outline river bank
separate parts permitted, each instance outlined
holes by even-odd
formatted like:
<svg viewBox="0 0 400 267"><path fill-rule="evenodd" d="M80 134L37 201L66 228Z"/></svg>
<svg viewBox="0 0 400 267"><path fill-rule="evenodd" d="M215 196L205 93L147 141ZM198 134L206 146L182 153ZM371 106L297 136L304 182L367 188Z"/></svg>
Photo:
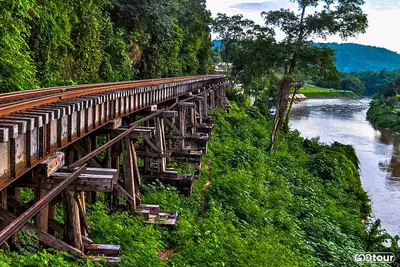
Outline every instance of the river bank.
<svg viewBox="0 0 400 267"><path fill-rule="evenodd" d="M400 133L400 114L398 111L400 107L399 101L396 97L386 98L381 97L383 96L379 96L372 100L369 108L367 114L367 119L376 127L389 129Z"/></svg>
<svg viewBox="0 0 400 267"><path fill-rule="evenodd" d="M316 100L308 100L295 105L290 118L291 125L291 129L296 129L300 131L302 136L310 138L319 136L321 141L329 144L335 141L353 145L360 160L360 168L362 185L370 197L372 202L373 214L382 221L382 227L387 230L390 235L394 236L400 234L400 211L398 208L400 205L400 162L398 158L400 154L400 136L393 131L382 129L375 129L366 119L367 111L370 105L371 99L364 98L360 100L346 99Z"/></svg>
<svg viewBox="0 0 400 267"><path fill-rule="evenodd" d="M361 186L357 157L352 147L339 144L324 145L315 140L305 140L296 132L280 135L274 151L266 152L273 121L264 117L254 109L244 110L232 103L231 113L227 114L222 110L211 112L215 124L214 135L209 147L209 153L204 157L202 175L195 185L194 195L188 197L182 196L173 188L157 184L142 186L142 202L147 203L159 203L163 210L179 211L180 217L175 230L171 231L158 227L144 224L142 218L130 216L126 213L109 214L108 209L99 203L88 207L91 236L95 243L113 243L117 240L121 246L122 258L121 266L284 266L353 266L352 254L361 251L380 251L382 242L371 229L366 227L362 222L370 213L369 199ZM71 261L65 254L52 254L38 248L24 253L0 253L0 262L29 263L45 262L54 266L95 266L91 263Z"/></svg>
<svg viewBox="0 0 400 267"><path fill-rule="evenodd" d="M351 91L347 91L331 89L328 89L316 87L306 86L308 87L301 88L299 92L300 94L304 94L308 99L324 99L343 98L361 98L353 92Z"/></svg>

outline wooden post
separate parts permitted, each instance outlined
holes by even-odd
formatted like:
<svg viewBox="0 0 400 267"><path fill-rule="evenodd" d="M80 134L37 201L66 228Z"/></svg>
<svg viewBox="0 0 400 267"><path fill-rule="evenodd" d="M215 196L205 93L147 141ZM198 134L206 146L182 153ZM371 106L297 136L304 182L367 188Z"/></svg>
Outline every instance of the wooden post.
<svg viewBox="0 0 400 267"><path fill-rule="evenodd" d="M47 232L48 230L49 207L49 205L45 205L45 206L42 210L37 213L34 219L34 224L36 227L44 232ZM33 173L33 177L37 182L37 187L35 190L35 202L39 201L40 199L48 193L48 190L40 188L40 184L42 179L42 175L36 171L34 169Z"/></svg>
<svg viewBox="0 0 400 267"><path fill-rule="evenodd" d="M90 152L96 149L97 147L97 136L89 136L87 139L87 152ZM87 192L84 194L82 194L83 200L85 199L85 195L86 193L87 201L88 203L93 204L96 202L97 202L97 193L95 192Z"/></svg>
<svg viewBox="0 0 400 267"><path fill-rule="evenodd" d="M158 117L159 118L155 118L155 139L157 147L159 147L160 151L159 151L161 154L165 152L165 147L164 128L163 121L162 119ZM166 168L166 159L167 158L163 157L159 159L160 163L160 172L164 172Z"/></svg>
<svg viewBox="0 0 400 267"><path fill-rule="evenodd" d="M76 200L76 192L72 191L64 190L62 193L63 204L64 210L64 241L76 248L81 249L83 244L82 243L82 239L81 226L79 212L79 204Z"/></svg>
<svg viewBox="0 0 400 267"><path fill-rule="evenodd" d="M206 92L204 92L203 97L203 115L204 117L208 116L208 103L207 99L208 97L208 93Z"/></svg>
<svg viewBox="0 0 400 267"><path fill-rule="evenodd" d="M51 220L55 220L56 214L57 204L49 204L48 219ZM49 227L48 232L49 234L54 235L55 232L51 229Z"/></svg>
<svg viewBox="0 0 400 267"><path fill-rule="evenodd" d="M0 191L0 208L6 210L7 208L7 189L2 189L4 190ZM7 226L7 222L3 221L0 221L0 230L1 230ZM5 243L0 245L0 249L4 250L8 250L9 248L7 244Z"/></svg>
<svg viewBox="0 0 400 267"><path fill-rule="evenodd" d="M126 138L122 140L122 146L124 162L123 168L124 180L124 188L127 193L134 199L133 206L132 208L135 209L137 205L136 199L137 201L136 195L139 190L138 189L138 184L135 173L135 165L134 161L135 157L134 154L136 154L134 146L130 139Z"/></svg>

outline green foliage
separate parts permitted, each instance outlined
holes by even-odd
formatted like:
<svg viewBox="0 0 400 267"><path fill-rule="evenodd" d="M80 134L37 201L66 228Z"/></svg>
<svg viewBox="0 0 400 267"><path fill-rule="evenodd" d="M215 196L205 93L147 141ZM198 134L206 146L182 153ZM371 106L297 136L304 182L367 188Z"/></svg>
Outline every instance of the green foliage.
<svg viewBox="0 0 400 267"><path fill-rule="evenodd" d="M31 12L33 5L31 0L13 0L9 1L1 1L0 4L0 61L0 92L9 92L27 89L35 87L35 67L29 53L29 48L25 40L30 34L29 22L32 18Z"/></svg>
<svg viewBox="0 0 400 267"><path fill-rule="evenodd" d="M313 86L308 86L300 89L298 93L303 94L308 98L353 98L358 97L354 92L350 91L339 90L322 88Z"/></svg>
<svg viewBox="0 0 400 267"><path fill-rule="evenodd" d="M195 184L194 194L188 197L180 195L176 188L158 184L141 185L142 203L159 204L162 210L178 212L180 216L175 231L168 231L164 228L145 224L143 218L121 213L110 214L106 207L99 203L87 207L91 229L90 235L95 243L121 244L121 266L266 266L354 266L352 254L362 251L383 251L388 249L383 247L382 242L392 240L391 251L400 252L394 241L380 227L379 222L365 226L361 221L370 215L369 199L361 185L358 169L358 161L353 147L336 143L330 146L319 143L319 139L305 140L296 132L283 133L277 144L277 149L271 152L265 150L273 123L260 114L256 108L242 109L232 102L232 110L228 116L223 110L213 111L215 129L208 153L203 159L203 169L210 162L210 184L206 185L207 173L204 169L200 178ZM95 266L83 259L72 262L65 254L57 252L50 253L23 242L20 253L1 253L0 258L1 266ZM24 238L30 244L38 244L34 236ZM168 257L160 257L164 253ZM106 266L100 262L98 266Z"/></svg>
<svg viewBox="0 0 400 267"><path fill-rule="evenodd" d="M352 91L358 95L361 96L364 94L365 88L365 84L357 77L350 75L346 75L344 79L342 80L342 84L341 86L342 90L351 91Z"/></svg>
<svg viewBox="0 0 400 267"><path fill-rule="evenodd" d="M368 71L356 73L354 72L350 73L350 74L359 78L364 82L365 88L365 94L368 95L373 95L378 94L380 90L395 82L399 77L400 79L400 71L390 71L382 70L378 72ZM347 74L342 74L343 77Z"/></svg>
<svg viewBox="0 0 400 267"><path fill-rule="evenodd" d="M378 127L391 129L395 131L400 131L400 113L399 115L400 105L399 99L397 96L398 92L400 92L400 78L395 82L390 84L386 87L381 90L378 96L377 96L371 101L369 109L367 113L367 119L372 122L372 124Z"/></svg>
<svg viewBox="0 0 400 267"><path fill-rule="evenodd" d="M124 0L71 0L15 1L0 2L1 33L0 40L0 92L5 92L51 86L129 80L147 77L151 78L173 76L204 74L211 70L211 49L210 30L208 26L211 22L211 13L206 10L205 1L199 0L128 1Z"/></svg>
<svg viewBox="0 0 400 267"><path fill-rule="evenodd" d="M146 226L142 217L133 217L127 213L117 213L110 215L107 212L105 207L102 204L98 203L89 207L90 216L89 217L89 221L91 228L91 236L95 243L116 244L121 245L122 259L120 266L164 266L157 256L157 252L166 246L162 240L164 233L163 229L156 228L152 226Z"/></svg>

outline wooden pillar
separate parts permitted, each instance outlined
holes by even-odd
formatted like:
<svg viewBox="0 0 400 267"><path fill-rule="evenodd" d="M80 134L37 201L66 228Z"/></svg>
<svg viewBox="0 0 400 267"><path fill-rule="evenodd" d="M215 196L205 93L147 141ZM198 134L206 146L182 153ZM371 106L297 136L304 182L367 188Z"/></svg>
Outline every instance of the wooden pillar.
<svg viewBox="0 0 400 267"><path fill-rule="evenodd" d="M191 134L195 134L196 130L196 109L194 108L189 109L191 110L191 115L190 113L191 117L190 116L191 120L191 126L192 124L191 130Z"/></svg>
<svg viewBox="0 0 400 267"><path fill-rule="evenodd" d="M206 92L204 92L203 97L203 116L206 117L208 116L208 102L207 97L208 99L208 93Z"/></svg>
<svg viewBox="0 0 400 267"><path fill-rule="evenodd" d="M79 249L83 248L82 247L82 241L81 226L79 214L79 204L76 200L76 192L72 191L64 190L62 193L62 199L64 211L64 233L63 237L64 241L73 246Z"/></svg>
<svg viewBox="0 0 400 267"><path fill-rule="evenodd" d="M4 190L0 191L0 208L5 209L7 209L7 189L2 189ZM7 226L7 223L0 220L0 230L1 230ZM0 249L6 250L10 249L9 248L7 244L8 243L3 243L5 244L0 245Z"/></svg>
<svg viewBox="0 0 400 267"><path fill-rule="evenodd" d="M55 220L56 216L56 212L57 206L56 204L50 204L49 207L48 218L54 220ZM52 235L56 234L55 233L55 231L51 229L48 229L48 233Z"/></svg>
<svg viewBox="0 0 400 267"><path fill-rule="evenodd" d="M121 155L120 146L120 142L118 142L113 145L112 145L110 153L111 155L111 159L110 161L111 165L110 167L118 170L118 178L120 174L120 153ZM114 194L112 193L105 193L105 202L112 210L113 205L116 204L117 200L117 192L114 192Z"/></svg>
<svg viewBox="0 0 400 267"><path fill-rule="evenodd" d="M48 227L49 209L49 205L46 205L42 210L37 213L34 219L34 223L36 227L45 232L48 232ZM37 186L35 190L35 202L37 202L38 201L48 193L48 189L41 189L40 187L40 183L42 183L42 175L34 171L33 174L34 180L38 181L37 182Z"/></svg>
<svg viewBox="0 0 400 267"><path fill-rule="evenodd" d="M97 136L88 136L87 140L86 138L86 144L85 144L88 154L97 148ZM84 192L82 196L84 201L85 197L86 194L87 203L94 204L96 201L97 203L97 193L95 192L86 192L85 194Z"/></svg>
<svg viewBox="0 0 400 267"><path fill-rule="evenodd" d="M123 163L124 184L124 188L127 193L134 199L133 208L134 210L139 203L140 205L140 201L139 197L140 193L139 189L140 179L135 148L134 144L129 138L124 138L122 141L122 146L124 165Z"/></svg>
<svg viewBox="0 0 400 267"><path fill-rule="evenodd" d="M164 126L163 119L162 119L158 117L156 118L155 119L155 139L157 147L160 149L160 153L164 153L166 149L165 140L164 130ZM159 159L160 163L160 172L164 172L166 168L166 158L164 157L162 157Z"/></svg>

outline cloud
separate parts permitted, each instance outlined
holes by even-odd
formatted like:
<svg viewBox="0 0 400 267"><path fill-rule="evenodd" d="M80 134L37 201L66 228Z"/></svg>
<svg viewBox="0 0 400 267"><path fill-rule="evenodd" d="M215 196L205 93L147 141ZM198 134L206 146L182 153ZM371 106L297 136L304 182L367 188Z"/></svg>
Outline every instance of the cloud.
<svg viewBox="0 0 400 267"><path fill-rule="evenodd" d="M279 4L275 2L262 2L258 3L242 3L230 6L232 8L246 10L260 11L274 9L278 9L282 7L282 4Z"/></svg>

